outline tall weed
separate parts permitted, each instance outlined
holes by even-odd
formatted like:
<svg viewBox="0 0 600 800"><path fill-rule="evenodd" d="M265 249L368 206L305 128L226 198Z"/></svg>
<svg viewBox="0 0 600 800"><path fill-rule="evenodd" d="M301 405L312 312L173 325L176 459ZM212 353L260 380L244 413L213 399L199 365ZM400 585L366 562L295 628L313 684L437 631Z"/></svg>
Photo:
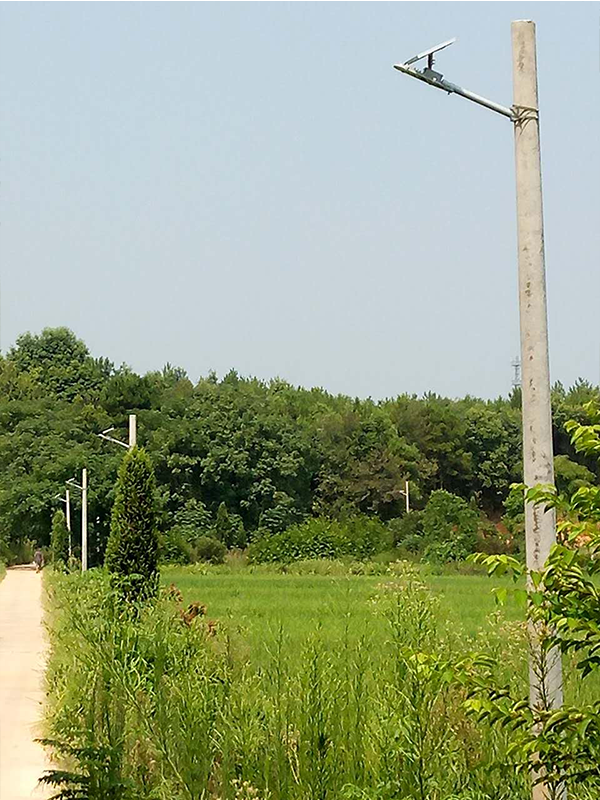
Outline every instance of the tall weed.
<svg viewBox="0 0 600 800"><path fill-rule="evenodd" d="M201 614L186 614L176 590L162 591L155 602L130 609L114 599L107 576L98 570L82 576L53 574L49 580L54 610L50 632L51 656L48 674L49 709L46 734L65 770L48 777L58 787L76 793L62 797L174 800L333 800L348 798L387 800L499 800L526 797L525 787L503 771L492 772L492 759L502 759L504 743L497 733L472 723L466 716L460 686L452 680L454 663L463 655L457 642L465 640L449 629L438 605L412 566L397 563L388 569L386 579L372 599L372 612L386 619L386 643L376 646L368 624L361 627L354 614L350 584L340 596L345 622L341 637L332 638L326 629L314 629L300 650L289 648L284 628L264 633L266 656L259 667L250 661L239 635L220 622L217 628Z"/></svg>

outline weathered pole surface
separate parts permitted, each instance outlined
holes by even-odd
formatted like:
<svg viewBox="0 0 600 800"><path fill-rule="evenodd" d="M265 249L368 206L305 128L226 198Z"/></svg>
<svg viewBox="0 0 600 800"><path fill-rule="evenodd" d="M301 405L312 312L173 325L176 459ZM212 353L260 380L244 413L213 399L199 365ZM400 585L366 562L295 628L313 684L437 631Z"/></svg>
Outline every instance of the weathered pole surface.
<svg viewBox="0 0 600 800"><path fill-rule="evenodd" d="M136 446L137 442L137 419L135 414L129 414L129 450Z"/></svg>
<svg viewBox="0 0 600 800"><path fill-rule="evenodd" d="M521 344L524 482L529 488L539 484L554 484L554 479L545 268L536 50L535 22L527 20L512 22L513 84L518 236L519 291ZM556 708L562 704L562 671L560 653L552 652L544 656L537 644L536 630L531 630L530 683L530 701L533 707ZM528 570L536 571L542 568L556 539L556 520L554 510L546 510L527 501L525 508L526 552ZM534 787L534 800L550 797L548 786L542 783Z"/></svg>
<svg viewBox="0 0 600 800"><path fill-rule="evenodd" d="M87 528L87 469L82 469L82 513L81 520L82 540L81 544L82 566L82 571L87 571L88 567L88 551Z"/></svg>
<svg viewBox="0 0 600 800"><path fill-rule="evenodd" d="M71 527L70 504L70 491L67 487L66 492L66 523L68 531L68 553L70 558L72 554L72 546Z"/></svg>

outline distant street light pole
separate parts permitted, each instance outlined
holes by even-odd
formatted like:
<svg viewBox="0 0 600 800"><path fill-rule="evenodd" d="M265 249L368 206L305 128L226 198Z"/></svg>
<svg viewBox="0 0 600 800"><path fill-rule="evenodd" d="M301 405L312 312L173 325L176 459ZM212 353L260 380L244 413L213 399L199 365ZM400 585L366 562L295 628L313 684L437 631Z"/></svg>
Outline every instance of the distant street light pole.
<svg viewBox="0 0 600 800"><path fill-rule="evenodd" d="M70 558L72 554L72 543L71 528L70 505L70 490L67 488L65 492L65 498L57 494L54 499L58 499L65 504L66 508L66 524L68 532L68 553Z"/></svg>
<svg viewBox="0 0 600 800"><path fill-rule="evenodd" d="M406 513L410 513L410 503L409 482L407 478L405 481L405 491L400 490L400 494L402 494L405 498L405 507Z"/></svg>
<svg viewBox="0 0 600 800"><path fill-rule="evenodd" d="M534 21L520 20L512 23L513 84L513 104L510 109L474 94L445 80L441 74L433 70L434 54L456 41L451 40L418 55L394 68L446 92L460 95L511 119L514 125L518 232L518 249L522 390L524 482L529 488L538 484L554 484L553 457L544 247L535 29ZM533 634L532 641L533 651L530 670L530 702L533 707L546 706L554 709L562 705L562 668L559 653L542 654ZM556 539L555 510L545 511L527 501L525 508L526 520L526 550L528 571L536 571L542 568ZM534 789L533 798L546 798L548 788L540 784ZM427 57L427 67L418 71L412 64Z"/></svg>
<svg viewBox="0 0 600 800"><path fill-rule="evenodd" d="M85 572L88 568L88 552L87 529L87 492L88 488L87 475L87 468L82 469L82 480L81 484L76 483L74 478L67 481L67 484L72 485L81 490L82 494L81 534L81 551L82 571Z"/></svg>
<svg viewBox="0 0 600 800"><path fill-rule="evenodd" d="M117 444L130 450L137 445L137 418L135 414L129 414L129 438L128 443L107 435L115 429L115 427L111 427L98 434L99 437L107 441Z"/></svg>

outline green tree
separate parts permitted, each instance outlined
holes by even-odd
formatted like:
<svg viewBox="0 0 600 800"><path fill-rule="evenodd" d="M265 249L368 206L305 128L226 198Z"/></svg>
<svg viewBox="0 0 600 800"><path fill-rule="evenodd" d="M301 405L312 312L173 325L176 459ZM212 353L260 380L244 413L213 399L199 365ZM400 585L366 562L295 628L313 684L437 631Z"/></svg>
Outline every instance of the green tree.
<svg viewBox="0 0 600 800"><path fill-rule="evenodd" d="M174 519L175 524L174 527L178 529L187 541L191 543L201 535L207 535L211 529L213 524L212 516L202 501L194 498L191 498L175 512Z"/></svg>
<svg viewBox="0 0 600 800"><path fill-rule="evenodd" d="M123 588L126 595L133 599L151 596L156 592L158 576L158 547L156 490L154 473L151 461L144 449L136 447L126 453L119 470L111 523L111 531L106 551L105 562L108 569L114 576L117 584Z"/></svg>
<svg viewBox="0 0 600 800"><path fill-rule="evenodd" d="M577 681L600 672L600 608L598 584L600 573L600 485L580 485L571 495L561 493L553 486L537 486L526 491L527 500L543 507L556 509L558 539L541 570L528 575L531 590L528 597L527 616L534 643L532 648L533 672L543 677L546 660L558 651L571 656L564 664L565 670L574 669ZM473 714L481 720L490 721L508 731L512 740L509 750L518 769L530 772L546 783L550 798L563 798L563 787L571 797L596 797L600 784L600 702L592 696L576 705L566 703L555 710L543 695L539 704L532 705L509 685L498 686L492 678L492 665L478 658L467 662L466 673L471 692L469 704ZM591 459L600 460L600 409L591 401L586 407L591 419L586 425L572 419L566 426L574 450ZM516 579L528 571L517 560L506 556L483 556L479 553L475 560L486 565L491 575L510 571Z"/></svg>
<svg viewBox="0 0 600 800"><path fill-rule="evenodd" d="M51 544L52 561L56 567L67 564L69 557L69 533L67 528L65 514L60 508L54 513L52 521Z"/></svg>
<svg viewBox="0 0 600 800"><path fill-rule="evenodd" d="M489 512L499 511L512 483L521 479L521 420L520 413L506 406L498 408L491 404L476 404L466 410L467 427L465 437L465 446L471 456L472 472L471 488Z"/></svg>
<svg viewBox="0 0 600 800"><path fill-rule="evenodd" d="M409 444L398 432L385 410L368 401L362 404L358 401L340 411L332 411L320 417L317 433L321 460L321 467L318 474L313 512L321 515L342 517L359 513L376 515L383 519L389 519L400 515L405 507L403 493L406 477L411 480L413 501L418 498L420 484L428 478L431 468L415 446Z"/></svg>
<svg viewBox="0 0 600 800"><path fill-rule="evenodd" d="M479 520L479 515L476 509L463 499L444 490L438 490L432 493L425 508L422 519L423 540L425 545L424 556L431 560L445 562L460 560L464 559L475 550Z"/></svg>
<svg viewBox="0 0 600 800"><path fill-rule="evenodd" d="M214 538L230 549L234 547L244 547L246 540L243 524L241 518L237 515L229 514L228 510L225 503L221 503L218 508L214 529Z"/></svg>
<svg viewBox="0 0 600 800"><path fill-rule="evenodd" d="M572 496L580 488L591 485L595 480L594 474L586 467L573 461L566 455L559 455L554 458L555 481L558 492L565 495Z"/></svg>
<svg viewBox="0 0 600 800"><path fill-rule="evenodd" d="M7 360L15 366L19 373L28 375L48 391L57 397L72 400L78 397L85 398L96 398L100 389L112 373L113 365L107 359L93 359L85 343L76 337L67 327L45 328L40 335L28 333L22 334L7 355Z"/></svg>
<svg viewBox="0 0 600 800"><path fill-rule="evenodd" d="M472 477L472 457L466 448L466 435L467 429L466 410L473 401L454 401L429 393L420 399L415 396L403 395L386 404L390 418L396 427L399 435L415 447L429 466L423 474L423 488L426 493L439 488L461 496L468 496L471 489Z"/></svg>

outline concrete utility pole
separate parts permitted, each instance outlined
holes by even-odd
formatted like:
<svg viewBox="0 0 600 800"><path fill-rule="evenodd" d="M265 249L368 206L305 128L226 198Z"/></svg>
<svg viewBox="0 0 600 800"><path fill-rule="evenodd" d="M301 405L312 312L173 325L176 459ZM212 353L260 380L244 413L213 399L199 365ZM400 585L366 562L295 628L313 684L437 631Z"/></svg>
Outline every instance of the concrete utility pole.
<svg viewBox="0 0 600 800"><path fill-rule="evenodd" d="M553 450L549 366L541 169L535 27L533 21L512 22L513 97L517 202L519 287L521 347L524 482L529 488L539 484L554 484ZM530 702L533 707L557 708L562 705L562 666L559 651L542 654L535 631L530 631ZM555 509L545 510L528 502L525 507L526 549L527 569L533 572L542 569L556 538ZM543 800L549 796L544 784L538 784L533 791L534 800Z"/></svg>
<svg viewBox="0 0 600 800"><path fill-rule="evenodd" d="M66 522L68 533L68 549L69 559L72 555L72 545L71 526L70 503L70 490L66 488Z"/></svg>
<svg viewBox="0 0 600 800"><path fill-rule="evenodd" d="M87 468L82 468L82 480L81 484L77 484L75 479L69 479L66 483L76 487L82 491L81 531L81 553L82 571L85 572L88 568L88 551L87 528L87 492L88 488L87 473Z"/></svg>
<svg viewBox="0 0 600 800"><path fill-rule="evenodd" d="M129 414L129 450L136 446L137 438L137 419L135 414Z"/></svg>
<svg viewBox="0 0 600 800"><path fill-rule="evenodd" d="M111 427L98 434L99 438L112 442L130 450L137 445L137 418L135 414L129 414L129 437L127 443L107 435L116 428Z"/></svg>
<svg viewBox="0 0 600 800"><path fill-rule="evenodd" d="M514 126L517 200L519 288L522 388L524 482L529 488L539 484L554 484L544 248L535 29L534 21L520 20L512 23L513 80L514 102L510 109L481 97L446 80L443 75L433 69L434 56L455 41L449 40L394 67L400 71L450 94L461 96L511 119ZM559 652L542 653L535 630L530 630L530 702L533 707L556 708L562 704L562 670ZM531 503L525 503L527 570L536 571L542 568L556 539L555 510L545 511ZM550 797L548 786L541 782L533 790L533 800L543 800ZM427 66L420 70L412 65L426 58Z"/></svg>

